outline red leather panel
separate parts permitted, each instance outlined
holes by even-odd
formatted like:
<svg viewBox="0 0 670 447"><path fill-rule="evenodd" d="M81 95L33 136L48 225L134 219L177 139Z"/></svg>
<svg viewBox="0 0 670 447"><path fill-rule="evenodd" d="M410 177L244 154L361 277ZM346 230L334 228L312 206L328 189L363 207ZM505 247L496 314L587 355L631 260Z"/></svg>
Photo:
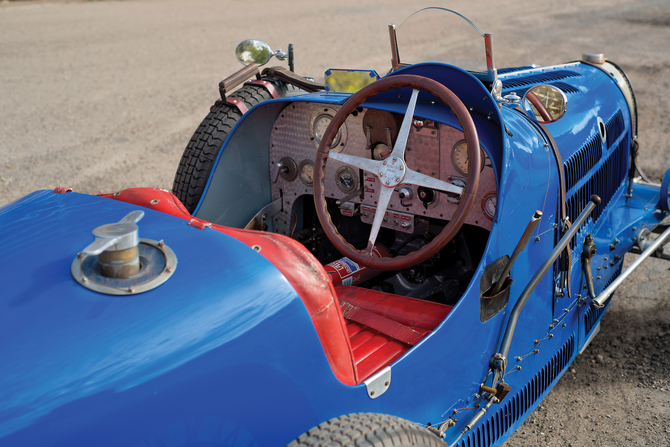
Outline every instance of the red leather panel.
<svg viewBox="0 0 670 447"><path fill-rule="evenodd" d="M334 289L341 299L358 307L368 310L410 327L426 329L431 331L441 323L453 307L437 303L366 289L348 286L338 286Z"/></svg>
<svg viewBox="0 0 670 447"><path fill-rule="evenodd" d="M405 353L410 347L376 331L354 322L349 321L347 325L351 338L350 340L358 372L360 382L364 381L382 368L389 365L394 361Z"/></svg>
<svg viewBox="0 0 670 447"><path fill-rule="evenodd" d="M210 228L229 235L250 246L259 246L261 254L280 270L297 292L311 317L327 358L334 373L339 380L348 385L353 385L359 382L344 318L341 313L334 289L322 266L303 245L288 237L264 232L236 229L213 224ZM101 196L157 210L186 220L190 222L193 218L177 198L169 191L157 188L132 188L112 194L102 194Z"/></svg>

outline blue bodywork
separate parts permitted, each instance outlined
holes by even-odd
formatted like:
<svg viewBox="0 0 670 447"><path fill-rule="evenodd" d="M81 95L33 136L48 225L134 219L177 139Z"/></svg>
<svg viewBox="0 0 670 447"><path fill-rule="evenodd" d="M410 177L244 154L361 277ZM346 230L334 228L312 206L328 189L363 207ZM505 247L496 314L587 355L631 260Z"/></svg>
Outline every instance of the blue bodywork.
<svg viewBox="0 0 670 447"><path fill-rule="evenodd" d="M591 233L599 250L591 266L603 268L594 284L598 294L621 272L624 254L634 246L635 228L656 226L667 214L659 209L659 187L636 183L627 197L632 120L624 96L608 74L588 64L577 63L554 67L509 69L502 75L503 93L521 93L531 85L553 83L565 90L570 103L565 117L546 126L560 150L562 166L558 166L541 129L514 106L499 106L486 87L470 73L449 65L433 63L411 66L388 75L415 74L434 79L454 91L471 111L481 142L493 165L497 186L497 210L483 255L467 290L439 327L391 365L392 383L385 395L370 400L364 384L346 386L334 376L308 314L294 288L274 265L242 242L209 228L200 230L175 217L148 209L141 225L142 237L164 240L178 256L179 266L169 281L155 289L135 296L113 297L79 286L70 276L70 264L79 251L91 242L91 229L119 219L138 206L104 198L74 193L36 192L0 209L0 269L4 278L0 302L0 440L1 446L164 446L285 445L310 428L333 417L354 412L388 413L426 426L458 415L456 426L446 433L451 442L475 413L480 384L490 382L489 360L499 348L511 309L531 277L556 244L559 219L558 169L565 169L568 213L573 222L594 193L604 200L578 232L572 245L571 294L558 296L559 277L556 267L545 275L524 308L512 342L504 379L512 391L468 432L459 445L499 445L523 422L559 379L595 329L604 311L590 308L579 259L585 236ZM275 118L286 105L296 102L344 103L349 95L319 93L269 101L245 114L223 147L196 216L207 220L206 203L221 200L216 185L225 170L235 170L235 139L254 131L254 138L265 141ZM528 221L537 209L544 213L537 231L514 265L508 305L485 323L480 320L480 281L487 264L512 253ZM460 129L451 111L422 93L415 115ZM408 93L392 91L366 102L363 106L404 114ZM253 176L255 200L263 204L271 200L268 173ZM608 137L601 142L597 118L606 124ZM253 162L267 167L267 153Z"/></svg>

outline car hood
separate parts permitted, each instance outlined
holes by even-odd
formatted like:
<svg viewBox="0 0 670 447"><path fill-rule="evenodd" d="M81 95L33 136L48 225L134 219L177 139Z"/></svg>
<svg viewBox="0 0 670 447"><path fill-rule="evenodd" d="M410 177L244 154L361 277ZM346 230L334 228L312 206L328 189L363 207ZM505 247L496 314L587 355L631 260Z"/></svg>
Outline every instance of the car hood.
<svg viewBox="0 0 670 447"><path fill-rule="evenodd" d="M37 418L64 404L101 391L119 392L138 385L175 368L244 334L298 298L296 292L276 268L252 249L231 237L216 231L191 227L186 221L158 212L114 200L74 193L59 194L41 190L0 209L0 269L4 283L0 294L0 406L0 437L30 425ZM176 270L167 282L150 291L130 296L103 295L84 288L71 278L70 267L77 253L93 241L92 230L98 226L118 221L132 210L145 210L145 218L138 223L140 237L163 241L175 252L178 262Z"/></svg>

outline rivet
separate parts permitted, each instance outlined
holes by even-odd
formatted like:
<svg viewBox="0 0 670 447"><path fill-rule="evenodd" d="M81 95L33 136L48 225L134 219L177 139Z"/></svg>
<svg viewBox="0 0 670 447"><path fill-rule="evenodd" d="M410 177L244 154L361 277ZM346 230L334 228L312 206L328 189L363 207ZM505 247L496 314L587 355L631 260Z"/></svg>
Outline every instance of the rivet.
<svg viewBox="0 0 670 447"><path fill-rule="evenodd" d="M133 287L129 287L128 290L128 292L133 293L135 289Z"/></svg>
<svg viewBox="0 0 670 447"><path fill-rule="evenodd" d="M261 250L261 246L259 245L254 245L253 244L252 249L258 252L262 251Z"/></svg>
<svg viewBox="0 0 670 447"><path fill-rule="evenodd" d="M172 271L172 267L167 267L166 270L167 273L171 273Z"/></svg>
<svg viewBox="0 0 670 447"><path fill-rule="evenodd" d="M390 383L391 382L387 381L385 382L385 386L387 386L388 387Z"/></svg>
<svg viewBox="0 0 670 447"><path fill-rule="evenodd" d="M371 391L370 394L372 396L376 393L373 391Z"/></svg>
<svg viewBox="0 0 670 447"><path fill-rule="evenodd" d="M161 240L158 242L158 246L162 248L165 245L163 240Z"/></svg>

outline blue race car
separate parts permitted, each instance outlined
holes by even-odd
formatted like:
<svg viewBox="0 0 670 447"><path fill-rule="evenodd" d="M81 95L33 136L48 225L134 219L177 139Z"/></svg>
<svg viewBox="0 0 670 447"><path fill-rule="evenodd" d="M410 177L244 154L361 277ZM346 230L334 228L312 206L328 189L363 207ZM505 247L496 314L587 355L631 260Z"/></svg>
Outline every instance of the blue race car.
<svg viewBox="0 0 670 447"><path fill-rule="evenodd" d="M492 446L502 444L538 405L596 334L615 288L650 255L667 259L670 170L660 185L647 182L637 167L637 112L634 92L623 70L600 54L586 54L581 60L553 66L495 67L492 38L459 14L442 8L425 8L397 26L390 24L391 70L383 77L370 70L329 69L322 84L293 73L292 48L285 54L257 40L243 41L235 51L245 67L219 83L220 96L187 145L171 191L137 187L95 197L65 189L38 191L0 208L0 267L4 281L0 302L0 446L310 446L351 445ZM272 57L288 60L288 67L258 68ZM629 251L641 254L624 272L622 259Z"/></svg>

